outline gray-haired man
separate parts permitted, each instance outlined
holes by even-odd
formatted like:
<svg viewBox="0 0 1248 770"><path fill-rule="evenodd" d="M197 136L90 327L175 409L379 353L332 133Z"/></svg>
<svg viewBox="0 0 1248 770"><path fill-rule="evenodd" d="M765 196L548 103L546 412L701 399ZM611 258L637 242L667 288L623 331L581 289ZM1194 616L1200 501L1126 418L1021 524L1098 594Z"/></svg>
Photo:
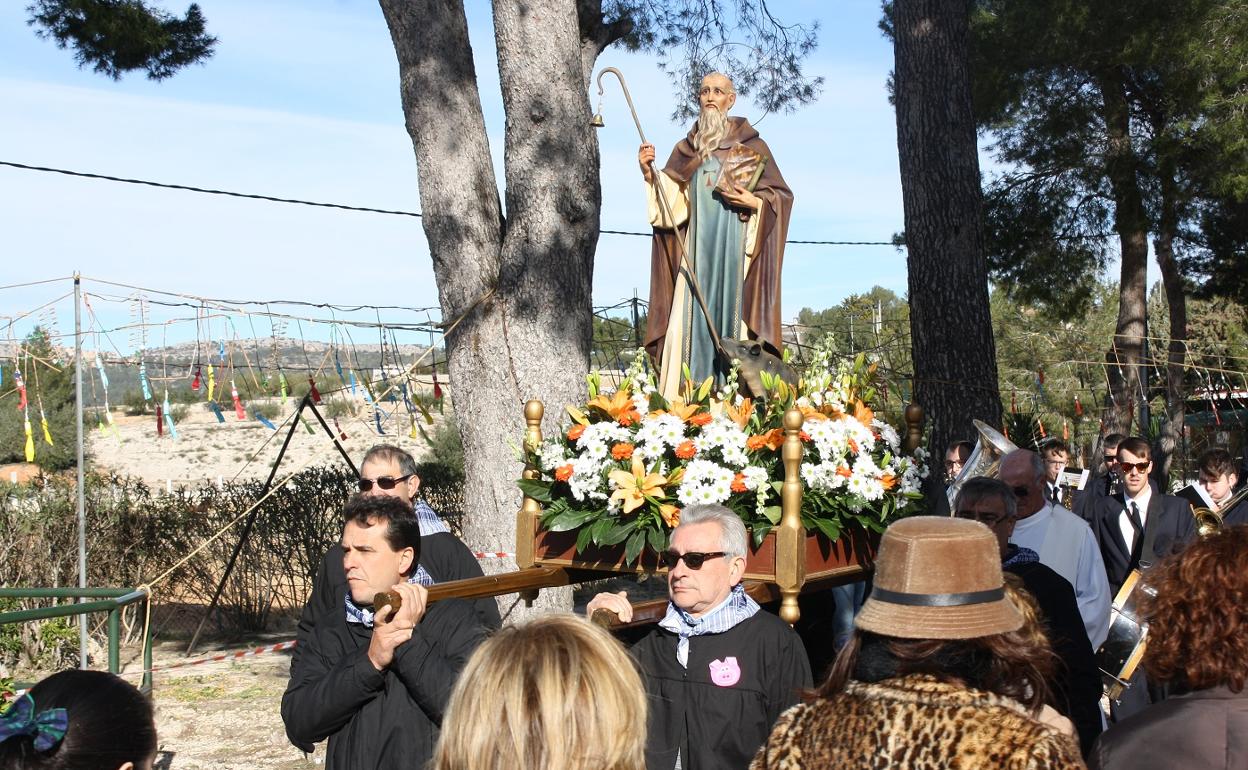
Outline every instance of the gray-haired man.
<svg viewBox="0 0 1248 770"><path fill-rule="evenodd" d="M668 571L669 603L666 618L631 650L646 677L651 709L647 745L647 768L656 769L746 768L782 711L797 702L799 691L813 684L807 654L795 631L776 616L763 611L742 589L748 535L739 516L719 505L695 505L684 510L663 559ZM587 605L590 613L600 608L612 609L626 622L633 614L624 592L599 594Z"/></svg>

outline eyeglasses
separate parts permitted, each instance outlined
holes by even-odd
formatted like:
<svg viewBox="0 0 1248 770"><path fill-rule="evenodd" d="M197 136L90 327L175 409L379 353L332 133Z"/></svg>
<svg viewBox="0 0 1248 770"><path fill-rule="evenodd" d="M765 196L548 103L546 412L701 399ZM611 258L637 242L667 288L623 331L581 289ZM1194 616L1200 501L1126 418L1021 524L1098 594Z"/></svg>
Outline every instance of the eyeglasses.
<svg viewBox="0 0 1248 770"><path fill-rule="evenodd" d="M1113 464L1117 462L1117 455L1105 454L1104 457L1104 462L1107 464Z"/></svg>
<svg viewBox="0 0 1248 770"><path fill-rule="evenodd" d="M699 570L707 559L727 556L726 552L688 552L681 554L670 550L660 553L660 559L663 564L670 569L675 568L682 558L687 566L690 570Z"/></svg>
<svg viewBox="0 0 1248 770"><path fill-rule="evenodd" d="M1124 472L1129 472L1132 468L1141 473L1145 473L1148 469L1152 461L1144 461L1135 463L1125 462L1118 462L1119 466Z"/></svg>
<svg viewBox="0 0 1248 770"><path fill-rule="evenodd" d="M387 476L382 476L375 479L360 478L358 481L358 487L361 492L367 492L371 490L375 483L381 490L392 490L400 483L406 481L415 474L408 474L395 478Z"/></svg>
<svg viewBox="0 0 1248 770"><path fill-rule="evenodd" d="M993 511L977 511L969 509L959 510L955 513L957 518L979 521L989 527L994 527L1008 519L1006 514Z"/></svg>

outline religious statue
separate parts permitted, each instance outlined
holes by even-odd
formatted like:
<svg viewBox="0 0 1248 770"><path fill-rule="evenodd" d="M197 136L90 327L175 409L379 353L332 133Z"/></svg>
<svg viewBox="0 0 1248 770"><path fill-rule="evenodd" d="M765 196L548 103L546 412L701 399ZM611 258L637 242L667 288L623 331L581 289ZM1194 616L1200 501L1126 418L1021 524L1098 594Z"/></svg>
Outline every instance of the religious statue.
<svg viewBox="0 0 1248 770"><path fill-rule="evenodd" d="M689 291L688 278L682 273L678 237L685 240L689 257L719 337L758 340L775 355L781 352L780 274L793 197L766 143L744 118L727 116L737 97L731 79L714 72L702 79L699 93L700 117L685 139L678 142L656 181L651 168L656 153L653 144L642 144L638 157L648 190L650 222L654 228L646 351L659 366L659 388L667 399L679 395L683 364L687 364L695 383L714 375L718 384L728 375L723 362L718 360L706 319ZM662 185L670 210L670 221L658 197L655 184Z"/></svg>

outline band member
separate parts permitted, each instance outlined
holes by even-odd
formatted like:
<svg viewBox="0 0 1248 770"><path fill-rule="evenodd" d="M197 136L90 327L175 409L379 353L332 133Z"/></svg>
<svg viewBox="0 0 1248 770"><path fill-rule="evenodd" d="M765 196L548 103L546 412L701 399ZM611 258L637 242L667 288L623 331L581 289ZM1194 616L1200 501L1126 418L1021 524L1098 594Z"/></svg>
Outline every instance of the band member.
<svg viewBox="0 0 1248 770"><path fill-rule="evenodd" d="M1231 499L1238 484L1238 476L1235 463L1229 453L1225 449L1217 448L1205 452L1199 459L1200 478L1199 482L1209 500L1213 503L1213 508L1222 518L1222 527L1248 524L1248 500L1241 499L1227 510L1226 505Z"/></svg>

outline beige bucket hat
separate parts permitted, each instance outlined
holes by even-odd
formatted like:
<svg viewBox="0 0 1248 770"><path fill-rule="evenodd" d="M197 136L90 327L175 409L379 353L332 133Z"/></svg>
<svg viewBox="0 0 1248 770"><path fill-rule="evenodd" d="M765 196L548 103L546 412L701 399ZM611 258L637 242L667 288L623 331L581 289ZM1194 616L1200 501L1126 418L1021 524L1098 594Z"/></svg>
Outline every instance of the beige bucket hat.
<svg viewBox="0 0 1248 770"><path fill-rule="evenodd" d="M887 636L916 639L968 639L1019 630L1024 618L1004 593L999 541L989 528L976 521L953 518L921 516L898 520L885 531L876 559L873 589L854 622L859 629Z"/></svg>

